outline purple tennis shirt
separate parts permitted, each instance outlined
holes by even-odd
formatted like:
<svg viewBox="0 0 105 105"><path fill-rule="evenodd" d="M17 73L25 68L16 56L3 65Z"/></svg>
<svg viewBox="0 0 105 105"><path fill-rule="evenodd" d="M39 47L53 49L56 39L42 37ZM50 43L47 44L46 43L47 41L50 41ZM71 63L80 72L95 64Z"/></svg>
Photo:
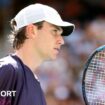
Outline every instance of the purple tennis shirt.
<svg viewBox="0 0 105 105"><path fill-rule="evenodd" d="M46 103L44 95L40 85L40 83L35 77L31 70L25 65L23 63L16 55L9 55L1 59L0 60L0 105L46 105Z"/></svg>

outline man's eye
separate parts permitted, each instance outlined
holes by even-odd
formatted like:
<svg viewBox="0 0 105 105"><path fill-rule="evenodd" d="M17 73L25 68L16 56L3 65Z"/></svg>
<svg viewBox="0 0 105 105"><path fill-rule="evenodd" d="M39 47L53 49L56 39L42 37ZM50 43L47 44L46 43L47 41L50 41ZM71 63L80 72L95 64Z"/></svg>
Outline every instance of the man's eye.
<svg viewBox="0 0 105 105"><path fill-rule="evenodd" d="M53 32L54 34L58 34L58 30L54 29L56 30L53 30Z"/></svg>
<svg viewBox="0 0 105 105"><path fill-rule="evenodd" d="M53 35L61 35L62 32L61 31L57 29L53 29L52 32Z"/></svg>
<svg viewBox="0 0 105 105"><path fill-rule="evenodd" d="M57 32L57 30L52 30L55 32Z"/></svg>

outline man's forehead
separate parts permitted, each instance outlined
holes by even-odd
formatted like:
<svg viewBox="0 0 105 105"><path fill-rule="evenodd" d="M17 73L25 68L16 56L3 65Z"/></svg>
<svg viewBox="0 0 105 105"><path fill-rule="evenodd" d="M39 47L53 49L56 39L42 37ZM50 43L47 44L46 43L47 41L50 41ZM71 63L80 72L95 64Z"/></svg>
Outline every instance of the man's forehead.
<svg viewBox="0 0 105 105"><path fill-rule="evenodd" d="M43 23L46 24L51 27L56 28L58 30L63 32L63 31L62 27L56 25L46 22Z"/></svg>

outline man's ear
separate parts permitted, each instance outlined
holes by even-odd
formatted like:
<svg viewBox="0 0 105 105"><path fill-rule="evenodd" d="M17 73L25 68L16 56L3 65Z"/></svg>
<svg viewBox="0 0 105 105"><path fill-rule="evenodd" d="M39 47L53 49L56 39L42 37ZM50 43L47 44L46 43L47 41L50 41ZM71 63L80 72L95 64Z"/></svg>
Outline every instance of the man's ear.
<svg viewBox="0 0 105 105"><path fill-rule="evenodd" d="M37 32L37 27L35 25L31 24L30 23L27 27L26 25L26 34L27 38L34 38L36 36Z"/></svg>

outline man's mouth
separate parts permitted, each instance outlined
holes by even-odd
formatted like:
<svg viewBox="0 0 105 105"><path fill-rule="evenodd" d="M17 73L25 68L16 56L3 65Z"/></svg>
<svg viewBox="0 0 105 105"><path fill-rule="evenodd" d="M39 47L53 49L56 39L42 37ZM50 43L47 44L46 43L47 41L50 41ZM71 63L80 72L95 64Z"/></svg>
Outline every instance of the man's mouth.
<svg viewBox="0 0 105 105"><path fill-rule="evenodd" d="M54 48L58 53L60 50L60 48Z"/></svg>

